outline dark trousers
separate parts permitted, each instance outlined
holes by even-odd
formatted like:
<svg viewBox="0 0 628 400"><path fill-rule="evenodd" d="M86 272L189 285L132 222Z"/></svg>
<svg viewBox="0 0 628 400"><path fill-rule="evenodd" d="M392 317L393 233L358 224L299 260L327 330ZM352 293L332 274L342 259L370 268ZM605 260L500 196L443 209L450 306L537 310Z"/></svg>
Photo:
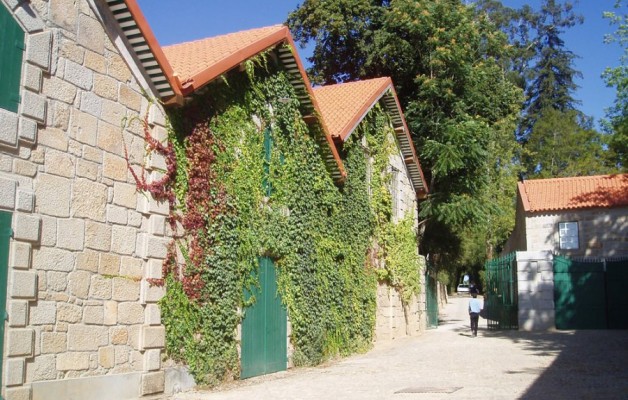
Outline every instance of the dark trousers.
<svg viewBox="0 0 628 400"><path fill-rule="evenodd" d="M470 315L471 328L473 336L477 336L478 324L479 317L479 313L476 313L472 312L468 314Z"/></svg>

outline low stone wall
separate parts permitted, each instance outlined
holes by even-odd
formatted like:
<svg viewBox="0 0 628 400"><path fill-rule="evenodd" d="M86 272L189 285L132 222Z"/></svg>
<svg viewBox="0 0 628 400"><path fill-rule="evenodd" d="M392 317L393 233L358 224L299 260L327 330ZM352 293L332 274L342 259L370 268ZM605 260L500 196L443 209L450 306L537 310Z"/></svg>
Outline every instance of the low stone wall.
<svg viewBox="0 0 628 400"><path fill-rule="evenodd" d="M385 284L379 283L377 291L377 305L376 328L375 335L376 341L388 340L392 340L407 336L417 336L426 329L426 306L424 293L414 297L407 310L407 316L402 303L399 293L393 288Z"/></svg>

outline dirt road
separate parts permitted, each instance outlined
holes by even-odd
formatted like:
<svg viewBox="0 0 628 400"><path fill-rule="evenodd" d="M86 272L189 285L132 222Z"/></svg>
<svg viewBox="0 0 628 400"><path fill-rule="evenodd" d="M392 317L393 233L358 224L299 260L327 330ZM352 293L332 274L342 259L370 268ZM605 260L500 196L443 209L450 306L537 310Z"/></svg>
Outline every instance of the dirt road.
<svg viewBox="0 0 628 400"><path fill-rule="evenodd" d="M199 391L175 394L172 400L255 399L291 400L338 399L357 400L492 399L628 399L628 331L576 331L533 333L509 331L505 332L486 331L486 321L481 319L478 337L471 337L467 312L468 297L453 297L441 314L441 323L438 329L429 330L420 337L403 339L376 345L372 351L321 367L296 369L268 376L249 379L214 391Z"/></svg>

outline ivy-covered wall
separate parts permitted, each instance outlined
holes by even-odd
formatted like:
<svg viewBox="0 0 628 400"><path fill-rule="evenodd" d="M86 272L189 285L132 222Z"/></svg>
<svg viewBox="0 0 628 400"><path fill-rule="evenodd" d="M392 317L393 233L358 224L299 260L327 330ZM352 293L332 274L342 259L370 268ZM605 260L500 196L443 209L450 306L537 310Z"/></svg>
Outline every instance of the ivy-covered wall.
<svg viewBox="0 0 628 400"><path fill-rule="evenodd" d="M177 236L164 269L165 282L168 292L161 302L162 320L166 328L166 350L169 357L187 364L198 383L212 384L239 376L237 330L244 308L249 305L243 295L243 288L255 283L252 277L260 256L272 257L277 267L279 290L288 312L291 328L292 360L295 365L314 365L330 357L366 350L372 344L376 313L376 290L378 280L388 282L406 296L419 292L417 246L411 214L399 224L392 224L388 184L387 159L395 147L387 115L378 105L373 109L341 150L348 177L342 186L335 185L326 169L316 137L319 125L305 125L299 107L299 102L286 73L274 64L272 54L264 54L247 62L245 71L229 73L184 107L171 113L170 147L161 149L172 167L162 183L162 196L171 200L171 223Z"/></svg>

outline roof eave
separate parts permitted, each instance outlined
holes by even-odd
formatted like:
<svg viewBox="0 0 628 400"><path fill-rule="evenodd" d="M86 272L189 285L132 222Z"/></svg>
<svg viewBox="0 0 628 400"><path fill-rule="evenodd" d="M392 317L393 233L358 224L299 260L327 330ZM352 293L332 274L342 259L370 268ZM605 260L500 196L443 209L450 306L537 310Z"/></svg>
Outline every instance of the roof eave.
<svg viewBox="0 0 628 400"><path fill-rule="evenodd" d="M518 188L524 211L529 212L531 211L531 207L530 202L527 195L526 186L524 182L517 182Z"/></svg>
<svg viewBox="0 0 628 400"><path fill-rule="evenodd" d="M401 150L404 157L412 160L413 161L410 165L407 161L406 165L411 172L414 188L418 199L425 199L429 193L429 189L426 181L417 155L414 146L411 136L396 93L392 84L392 80L389 79L389 84L384 95L391 99L390 104L394 100L395 107L391 110L397 113L400 123L399 129L395 129L395 132L399 141L402 145Z"/></svg>
<svg viewBox="0 0 628 400"><path fill-rule="evenodd" d="M175 75L174 71L169 63L141 10L136 0L123 0L126 5L128 10L135 21L137 26L154 56L156 61L163 72L175 95L163 99L166 104L170 103L183 104L183 95L180 83Z"/></svg>
<svg viewBox="0 0 628 400"><path fill-rule="evenodd" d="M300 73L314 110L325 135L325 139L333 156L340 176L335 179L337 183L342 184L346 180L347 174L333 138L330 132L330 130L324 119L320 113L320 107L313 91L311 83L305 71L305 69L299 57L293 57ZM287 27L285 27L285 37L294 55L296 47L294 42Z"/></svg>

